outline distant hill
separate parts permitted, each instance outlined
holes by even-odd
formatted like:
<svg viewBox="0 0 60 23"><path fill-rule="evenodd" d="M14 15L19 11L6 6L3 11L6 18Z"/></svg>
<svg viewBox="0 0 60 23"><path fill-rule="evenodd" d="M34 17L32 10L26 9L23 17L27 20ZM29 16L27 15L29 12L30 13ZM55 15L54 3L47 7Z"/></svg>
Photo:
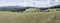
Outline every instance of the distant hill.
<svg viewBox="0 0 60 23"><path fill-rule="evenodd" d="M3 6L1 7L0 8L21 8L25 6Z"/></svg>
<svg viewBox="0 0 60 23"><path fill-rule="evenodd" d="M60 8L60 5L58 5L50 7L51 9L54 8Z"/></svg>
<svg viewBox="0 0 60 23"><path fill-rule="evenodd" d="M25 12L25 10L30 8L34 8L36 7L31 7L27 6L29 7L19 6L2 6L4 7L0 7L0 11L13 11L11 10L15 11L19 11L24 10Z"/></svg>

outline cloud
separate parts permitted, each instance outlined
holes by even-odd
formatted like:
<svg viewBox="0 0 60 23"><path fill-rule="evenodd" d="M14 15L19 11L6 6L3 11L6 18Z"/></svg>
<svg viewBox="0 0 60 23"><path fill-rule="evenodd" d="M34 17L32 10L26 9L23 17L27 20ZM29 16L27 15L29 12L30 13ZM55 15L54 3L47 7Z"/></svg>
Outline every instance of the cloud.
<svg viewBox="0 0 60 23"><path fill-rule="evenodd" d="M37 7L46 7L50 6L50 4L49 0L47 1L39 2L41 1L34 1L28 0L29 2L27 3L32 3L32 5L30 6Z"/></svg>
<svg viewBox="0 0 60 23"><path fill-rule="evenodd" d="M28 6L39 7L48 7L56 5L59 5L60 4L60 0L0 0L0 6L16 6L14 5L23 6Z"/></svg>
<svg viewBox="0 0 60 23"><path fill-rule="evenodd" d="M60 0L51 0L50 3L52 6L59 5L60 5Z"/></svg>

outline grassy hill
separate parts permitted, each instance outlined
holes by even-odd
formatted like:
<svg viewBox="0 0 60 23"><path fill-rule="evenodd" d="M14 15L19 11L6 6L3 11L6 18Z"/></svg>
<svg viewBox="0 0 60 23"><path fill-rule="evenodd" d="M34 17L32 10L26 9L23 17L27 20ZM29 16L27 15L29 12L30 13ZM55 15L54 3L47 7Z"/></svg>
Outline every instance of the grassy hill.
<svg viewBox="0 0 60 23"><path fill-rule="evenodd" d="M33 10L36 10L34 9L32 10L30 9L23 12L24 13L18 12L12 12L4 11L0 11L0 23L55 23L53 22L58 23L60 23L59 21L60 21L59 19L55 19L55 17L58 18L60 18L60 11L52 11L56 9L54 9L49 12L34 12L32 13ZM30 10L32 11L29 11Z"/></svg>

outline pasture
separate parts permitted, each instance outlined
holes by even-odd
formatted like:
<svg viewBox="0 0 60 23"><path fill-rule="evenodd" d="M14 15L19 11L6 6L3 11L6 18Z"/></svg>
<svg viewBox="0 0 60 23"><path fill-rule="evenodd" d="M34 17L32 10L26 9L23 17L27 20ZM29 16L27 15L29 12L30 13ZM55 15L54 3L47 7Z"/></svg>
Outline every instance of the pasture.
<svg viewBox="0 0 60 23"><path fill-rule="evenodd" d="M4 11L0 11L0 23L60 23L59 20L60 22L59 17L60 19L60 11L55 11L55 9L50 9L50 12L32 12L36 9L29 9L28 11L28 9L22 13L20 12L12 12ZM57 18L57 19L56 20L56 18Z"/></svg>

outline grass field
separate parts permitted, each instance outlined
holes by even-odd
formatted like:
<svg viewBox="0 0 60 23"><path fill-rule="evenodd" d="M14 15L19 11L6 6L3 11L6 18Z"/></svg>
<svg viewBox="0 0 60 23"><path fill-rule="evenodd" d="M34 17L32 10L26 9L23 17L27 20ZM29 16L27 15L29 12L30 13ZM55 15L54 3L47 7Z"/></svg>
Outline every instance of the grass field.
<svg viewBox="0 0 60 23"><path fill-rule="evenodd" d="M46 12L33 12L28 10L26 11L22 12L24 13L16 12L12 12L4 11L0 11L0 23L60 23L59 20L60 22L59 17L60 19L60 11L56 11ZM57 18L59 19L55 19L55 17ZM34 10L35 10L35 9L34 8Z"/></svg>

